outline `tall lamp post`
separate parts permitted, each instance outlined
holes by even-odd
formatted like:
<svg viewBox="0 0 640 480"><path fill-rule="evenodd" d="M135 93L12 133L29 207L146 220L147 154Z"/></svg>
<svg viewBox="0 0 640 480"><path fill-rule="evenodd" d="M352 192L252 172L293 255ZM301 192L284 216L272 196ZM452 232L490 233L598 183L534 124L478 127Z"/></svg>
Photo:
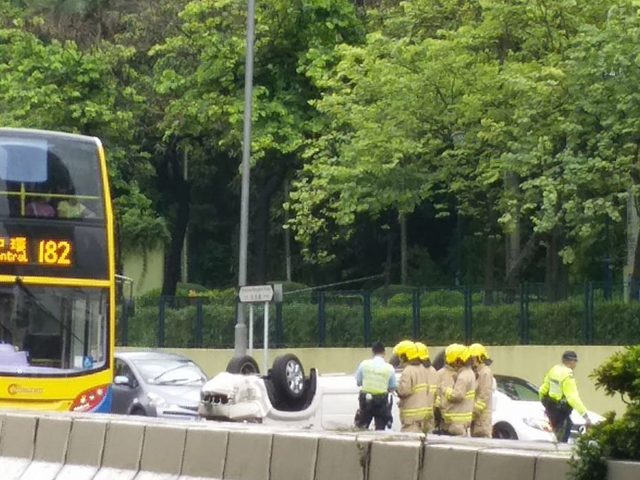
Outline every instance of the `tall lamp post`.
<svg viewBox="0 0 640 480"><path fill-rule="evenodd" d="M248 0L247 18L245 85L244 116L242 171L240 227L238 287L246 286L247 281L247 265L248 231L250 176L251 132L252 101L254 45L255 11L255 0ZM247 346L247 329L243 304L238 304L237 309L237 320L235 330L235 356L240 357L246 354Z"/></svg>

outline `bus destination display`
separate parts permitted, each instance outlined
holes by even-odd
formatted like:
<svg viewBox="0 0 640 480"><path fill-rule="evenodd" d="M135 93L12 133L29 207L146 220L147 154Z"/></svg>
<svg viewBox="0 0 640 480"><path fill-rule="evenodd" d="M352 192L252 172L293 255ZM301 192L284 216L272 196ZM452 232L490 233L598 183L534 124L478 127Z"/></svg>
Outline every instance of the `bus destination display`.
<svg viewBox="0 0 640 480"><path fill-rule="evenodd" d="M67 240L43 239L34 239L24 236L16 236L14 237L0 237L0 265L35 265L59 267L73 267L72 260L73 246L71 242Z"/></svg>

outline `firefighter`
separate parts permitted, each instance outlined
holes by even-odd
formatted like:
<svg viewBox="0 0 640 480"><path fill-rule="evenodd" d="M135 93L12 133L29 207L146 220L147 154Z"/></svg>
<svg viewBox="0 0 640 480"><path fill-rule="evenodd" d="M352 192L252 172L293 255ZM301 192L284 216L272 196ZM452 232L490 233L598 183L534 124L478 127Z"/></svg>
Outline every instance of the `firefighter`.
<svg viewBox="0 0 640 480"><path fill-rule="evenodd" d="M472 370L470 364L469 350L466 346L458 344L450 344L445 351L445 365L440 374L440 381L438 391L440 407L443 420L442 433L454 436L468 436L473 414L475 396L476 382L475 375Z"/></svg>
<svg viewBox="0 0 640 480"><path fill-rule="evenodd" d="M359 398L359 409L356 415L356 427L368 429L373 417L376 430L384 430L386 426L390 427L391 421L389 398L389 393L397 387L394 368L385 361L385 346L380 342L376 342L372 347L373 358L361 362L355 374L357 385L361 387Z"/></svg>
<svg viewBox="0 0 640 480"><path fill-rule="evenodd" d="M492 362L485 347L477 342L469 346L469 351L473 364L473 369L476 375L477 383L473 415L473 419L471 425L471 437L492 438L492 423L491 419L492 411L493 379L493 375L490 366Z"/></svg>
<svg viewBox="0 0 640 480"><path fill-rule="evenodd" d="M422 433L423 429L424 419L427 413L427 375L425 370L420 361L418 350L413 342L405 341L399 344L394 351L404 366L398 385L396 392L400 400L398 404L400 412L400 418L402 426L401 432L409 432Z"/></svg>
<svg viewBox="0 0 640 480"><path fill-rule="evenodd" d="M572 426L571 413L574 408L585 420L588 427L591 423L586 408L580 398L573 372L579 359L574 351L564 351L562 358L562 363L551 368L544 378L543 383L539 390L539 397L546 411L547 416L556 436L558 442L567 443Z"/></svg>
<svg viewBox="0 0 640 480"><path fill-rule="evenodd" d="M415 344L418 350L419 358L426 373L426 378L427 388L425 392L427 397L426 409L426 414L424 419L423 430L425 434L433 433L435 427L434 416L434 406L436 394L438 386L439 377L437 372L431 363L428 347L424 343L416 342Z"/></svg>

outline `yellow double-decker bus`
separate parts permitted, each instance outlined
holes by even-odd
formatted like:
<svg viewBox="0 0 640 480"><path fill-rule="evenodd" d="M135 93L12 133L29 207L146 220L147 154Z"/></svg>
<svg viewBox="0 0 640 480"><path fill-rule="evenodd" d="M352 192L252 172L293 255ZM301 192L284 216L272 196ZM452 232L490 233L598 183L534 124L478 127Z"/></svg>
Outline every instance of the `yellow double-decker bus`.
<svg viewBox="0 0 640 480"><path fill-rule="evenodd" d="M98 138L63 133L21 129L0 129L0 408L93 412L110 412L115 324L115 289L113 217L104 150Z"/></svg>

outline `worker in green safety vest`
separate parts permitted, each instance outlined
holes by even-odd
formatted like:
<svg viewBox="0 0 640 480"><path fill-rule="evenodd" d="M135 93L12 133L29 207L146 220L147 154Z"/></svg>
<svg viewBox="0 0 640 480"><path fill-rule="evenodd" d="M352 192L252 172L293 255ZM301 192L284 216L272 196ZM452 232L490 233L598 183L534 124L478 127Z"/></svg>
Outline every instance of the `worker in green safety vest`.
<svg viewBox="0 0 640 480"><path fill-rule="evenodd" d="M578 359L577 354L573 351L564 351L562 358L562 363L552 367L546 375L542 385L539 390L539 397L544 407L550 423L558 442L567 443L572 425L571 414L574 409L585 419L587 427L591 424L586 408L579 396L576 382L573 375Z"/></svg>
<svg viewBox="0 0 640 480"><path fill-rule="evenodd" d="M357 385L361 387L359 398L359 409L356 415L355 421L357 428L368 428L374 418L376 430L383 430L392 424L390 406L389 393L398 388L395 376L395 370L385 359L385 346L380 342L376 342L372 347L373 358L362 361L355 374Z"/></svg>

